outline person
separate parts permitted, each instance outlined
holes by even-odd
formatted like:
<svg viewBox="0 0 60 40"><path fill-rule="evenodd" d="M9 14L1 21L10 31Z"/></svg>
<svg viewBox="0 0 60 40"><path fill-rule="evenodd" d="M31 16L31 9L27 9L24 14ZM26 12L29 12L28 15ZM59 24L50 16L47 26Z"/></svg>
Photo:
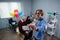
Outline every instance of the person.
<svg viewBox="0 0 60 40"><path fill-rule="evenodd" d="M35 25L36 25L37 29L36 27L36 31L34 31L35 40L43 40L44 39L44 35L46 23L46 21L42 18L43 14L43 10L39 9L37 11L36 9L36 14L38 18L38 20Z"/></svg>
<svg viewBox="0 0 60 40"><path fill-rule="evenodd" d="M44 19L42 18L43 16L43 10L39 9L35 11L37 12L35 14L37 15L38 19L35 25L31 24L28 25L31 26L33 28L34 32L34 34L35 40L43 40L44 39L44 35L46 23Z"/></svg>
<svg viewBox="0 0 60 40"><path fill-rule="evenodd" d="M32 13L30 20L31 18L32 23L34 21L35 17L34 13L33 15Z"/></svg>
<svg viewBox="0 0 60 40"><path fill-rule="evenodd" d="M27 16L26 24L27 23L28 24L32 23L30 16Z"/></svg>
<svg viewBox="0 0 60 40"><path fill-rule="evenodd" d="M27 35L26 36L25 40L30 39L28 40L32 40L33 31L32 31L31 27L29 27L30 31L29 29L29 34ZM33 22L31 20L30 17L31 16L27 16L26 24L28 25Z"/></svg>
<svg viewBox="0 0 60 40"><path fill-rule="evenodd" d="M26 18L26 16L22 16L22 19L18 22L18 26L20 33L22 33L25 37L24 37L24 40L27 40L30 39L31 36L31 33L32 31L29 32L28 31L23 30L22 26L27 26L27 24L29 24L30 22L28 22L28 19ZM28 33L27 32L28 32Z"/></svg>
<svg viewBox="0 0 60 40"><path fill-rule="evenodd" d="M23 35L25 32L22 28L22 26L27 25L25 22L26 21L26 17L24 16L22 16L22 19L18 22L18 26L19 30Z"/></svg>

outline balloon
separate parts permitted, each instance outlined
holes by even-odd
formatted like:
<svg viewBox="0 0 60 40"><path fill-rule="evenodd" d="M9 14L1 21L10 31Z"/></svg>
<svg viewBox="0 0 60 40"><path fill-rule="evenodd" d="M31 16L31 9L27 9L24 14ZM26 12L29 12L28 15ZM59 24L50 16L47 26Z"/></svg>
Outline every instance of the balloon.
<svg viewBox="0 0 60 40"><path fill-rule="evenodd" d="M14 12L18 12L18 9L15 9Z"/></svg>
<svg viewBox="0 0 60 40"><path fill-rule="evenodd" d="M14 12L10 12L10 16L14 16Z"/></svg>
<svg viewBox="0 0 60 40"><path fill-rule="evenodd" d="M19 17L18 12L15 12L14 14L17 19Z"/></svg>
<svg viewBox="0 0 60 40"><path fill-rule="evenodd" d="M18 14L21 16L22 16L22 12L21 10Z"/></svg>

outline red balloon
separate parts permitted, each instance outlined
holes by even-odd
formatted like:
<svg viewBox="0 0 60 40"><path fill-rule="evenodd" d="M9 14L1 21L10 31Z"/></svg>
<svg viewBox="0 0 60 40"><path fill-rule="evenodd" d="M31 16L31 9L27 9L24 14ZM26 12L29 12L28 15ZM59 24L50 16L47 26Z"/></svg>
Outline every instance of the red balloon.
<svg viewBox="0 0 60 40"><path fill-rule="evenodd" d="M18 9L15 9L14 12L18 12Z"/></svg>
<svg viewBox="0 0 60 40"><path fill-rule="evenodd" d="M18 12L15 12L14 14L17 19L19 17Z"/></svg>

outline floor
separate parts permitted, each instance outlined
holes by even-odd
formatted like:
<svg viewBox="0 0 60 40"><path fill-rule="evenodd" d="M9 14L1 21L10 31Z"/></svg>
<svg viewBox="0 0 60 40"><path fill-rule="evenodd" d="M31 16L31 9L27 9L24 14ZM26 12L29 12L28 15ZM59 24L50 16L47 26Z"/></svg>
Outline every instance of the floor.
<svg viewBox="0 0 60 40"><path fill-rule="evenodd" d="M7 29L2 29L4 30L0 30L0 40L23 40L21 36L22 35L19 35L16 33L12 31ZM46 34L45 35L44 40L60 40L56 37L51 37L50 35Z"/></svg>
<svg viewBox="0 0 60 40"><path fill-rule="evenodd" d="M4 30L0 30L0 40L18 40L17 34L9 30L5 29Z"/></svg>
<svg viewBox="0 0 60 40"><path fill-rule="evenodd" d="M52 36L51 36L46 33L44 39L45 40L60 40L60 39L56 38L58 37Z"/></svg>

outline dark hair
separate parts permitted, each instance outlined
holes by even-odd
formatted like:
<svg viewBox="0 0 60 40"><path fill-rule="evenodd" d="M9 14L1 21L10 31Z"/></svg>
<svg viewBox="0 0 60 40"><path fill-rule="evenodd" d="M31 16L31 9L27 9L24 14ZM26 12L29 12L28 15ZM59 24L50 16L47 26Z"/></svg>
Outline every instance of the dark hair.
<svg viewBox="0 0 60 40"><path fill-rule="evenodd" d="M29 16L27 16L27 19L31 17Z"/></svg>
<svg viewBox="0 0 60 40"><path fill-rule="evenodd" d="M26 23L29 24L33 22L30 20L30 16L27 16L27 18Z"/></svg>
<svg viewBox="0 0 60 40"><path fill-rule="evenodd" d="M43 10L41 9L37 9L35 13L36 15L38 10L40 12L37 14L41 14L42 17L43 15Z"/></svg>

